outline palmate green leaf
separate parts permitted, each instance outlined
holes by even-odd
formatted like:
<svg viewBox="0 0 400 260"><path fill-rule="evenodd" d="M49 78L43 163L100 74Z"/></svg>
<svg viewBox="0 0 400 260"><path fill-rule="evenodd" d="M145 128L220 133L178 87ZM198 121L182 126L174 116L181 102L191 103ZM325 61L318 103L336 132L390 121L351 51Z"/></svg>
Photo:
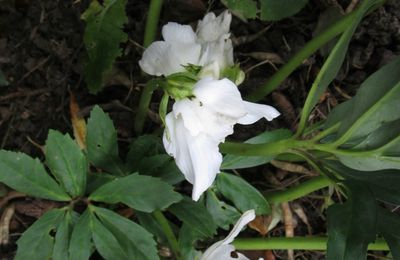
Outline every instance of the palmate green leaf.
<svg viewBox="0 0 400 260"><path fill-rule="evenodd" d="M91 221L90 210L86 209L84 213L80 216L73 228L70 241L68 250L69 254L69 259L75 259L84 260L89 259L90 255L91 255L93 246L92 241L92 236L91 231L92 225Z"/></svg>
<svg viewBox="0 0 400 260"><path fill-rule="evenodd" d="M90 195L89 199L100 202L111 203L123 203L137 210L150 213L155 210L167 208L168 206L181 200L183 198L180 194L173 191L173 187L157 178L135 174L132 174L128 176L116 179L102 186L96 190Z"/></svg>
<svg viewBox="0 0 400 260"><path fill-rule="evenodd" d="M42 163L38 159L34 159L23 153L0 150L0 182L5 184L16 190L38 198L48 199L58 201L67 201L71 199L63 190L47 173Z"/></svg>
<svg viewBox="0 0 400 260"><path fill-rule="evenodd" d="M17 242L18 247L16 257L13 259L18 260L24 260L28 259L33 260L38 260L49 259L52 255L54 243L54 238L50 234L50 232L56 229L63 220L66 210L60 209L54 209L47 212L24 232L20 239Z"/></svg>
<svg viewBox="0 0 400 260"><path fill-rule="evenodd" d="M109 210L97 207L93 207L96 215L99 219L102 225L109 231L110 231L120 245L122 249L129 259L134 259L153 260L158 259L156 243L152 236L149 232L139 225ZM114 259L112 254L110 259Z"/></svg>
<svg viewBox="0 0 400 260"><path fill-rule="evenodd" d="M261 20L270 21L274 21L282 19L293 15L300 11L303 7L307 4L308 0L259 0L261 6L260 11L261 11L260 18Z"/></svg>
<svg viewBox="0 0 400 260"><path fill-rule="evenodd" d="M116 58L121 55L120 43L127 40L127 34L122 29L123 26L128 20L125 10L126 0L104 0L102 5L96 0L91 2L91 3L87 10L82 14L82 18L86 23L86 27L84 35L84 42L89 58L89 59L85 67L85 80L91 93L96 93L102 88L108 75L112 69L113 64Z"/></svg>
<svg viewBox="0 0 400 260"><path fill-rule="evenodd" d="M212 217L203 204L199 202L195 202L185 196L184 199L178 203L171 205L168 210L181 220L185 224L189 225L192 228L202 236L202 238L208 238L213 236L216 231L217 226L214 222Z"/></svg>
<svg viewBox="0 0 400 260"><path fill-rule="evenodd" d="M239 169L252 167L264 164L270 161L275 157L271 156L241 156L228 154L224 158L223 162L220 168L224 170L229 169ZM247 140L243 143L256 144L261 144L273 142L289 138L292 134L291 130L285 129L279 129L271 131L267 131L261 134Z"/></svg>
<svg viewBox="0 0 400 260"><path fill-rule="evenodd" d="M378 212L378 231L384 238L388 244L392 255L394 260L400 259L400 216L385 209L380 208Z"/></svg>
<svg viewBox="0 0 400 260"><path fill-rule="evenodd" d="M363 17L368 11L374 5L380 1L378 0L364 0L356 11L355 17L352 24L349 24L348 28L344 32L340 37L330 54L326 60L313 84L305 102L304 108L303 108L300 121L298 132L301 133L303 132L310 113L313 108L317 103L320 97L324 92L328 86L336 76L343 62L346 55L349 43L355 30Z"/></svg>
<svg viewBox="0 0 400 260"><path fill-rule="evenodd" d="M241 216L239 212L233 207L229 205L222 201L220 201L214 192L208 189L207 193L206 202L206 206L208 211L211 215L212 216L215 223L220 227L226 230L230 230L230 225L236 222L240 217Z"/></svg>
<svg viewBox="0 0 400 260"><path fill-rule="evenodd" d="M246 210L254 209L257 215L265 215L271 213L271 209L268 203L265 199L263 195L255 188L248 183L243 179L234 175L226 173L219 173L217 176L216 185L219 192L225 197L229 200L232 201L236 208L243 212L248 211Z"/></svg>
<svg viewBox="0 0 400 260"><path fill-rule="evenodd" d="M126 167L131 172L138 172L144 175L148 175L159 178L172 185L180 182L184 180L184 176L177 167L174 161L170 156L166 155L160 138L153 135L144 135L139 137L131 143L129 151L126 158Z"/></svg>
<svg viewBox="0 0 400 260"><path fill-rule="evenodd" d="M97 105L92 110L87 125L87 137L86 141L88 158L95 166L103 169L110 173L120 176L126 174L124 166L118 154L117 134L111 118Z"/></svg>
<svg viewBox="0 0 400 260"><path fill-rule="evenodd" d="M50 130L46 143L46 161L49 168L55 177L64 188L73 198L81 195L84 193L86 184L86 178L88 167L86 157L75 142L71 138L68 134L64 135L56 131Z"/></svg>
<svg viewBox="0 0 400 260"><path fill-rule="evenodd" d="M376 226L378 205L371 191L366 187L355 182L346 181L345 184L349 192L349 198L343 205L336 204L328 208L327 213L328 230L327 259L330 260L353 259L366 259L367 255L367 250L368 244L374 241L376 237L377 228Z"/></svg>
<svg viewBox="0 0 400 260"><path fill-rule="evenodd" d="M325 165L336 173L340 175L346 179L352 180L364 185L373 193L376 199L387 202L395 204L400 204L400 173L396 170L367 171L360 171L349 168L336 161L324 161L324 165Z"/></svg>
<svg viewBox="0 0 400 260"><path fill-rule="evenodd" d="M159 241L162 243L168 243L165 235L161 227L154 217L153 215L154 214L141 212L136 210L135 215L138 219L140 225L156 237L157 237L157 241Z"/></svg>
<svg viewBox="0 0 400 260"><path fill-rule="evenodd" d="M68 252L70 237L72 232L72 228L76 219L75 213L70 211L67 211L63 219L59 225L58 225L55 237L53 252L52 257L53 260L68 260L69 258Z"/></svg>
<svg viewBox="0 0 400 260"><path fill-rule="evenodd" d="M128 260L129 258L126 251L119 242L113 233L106 228L95 216L91 214L90 216L91 220L90 219L91 224L92 238L95 246L97 250L102 257L107 260Z"/></svg>

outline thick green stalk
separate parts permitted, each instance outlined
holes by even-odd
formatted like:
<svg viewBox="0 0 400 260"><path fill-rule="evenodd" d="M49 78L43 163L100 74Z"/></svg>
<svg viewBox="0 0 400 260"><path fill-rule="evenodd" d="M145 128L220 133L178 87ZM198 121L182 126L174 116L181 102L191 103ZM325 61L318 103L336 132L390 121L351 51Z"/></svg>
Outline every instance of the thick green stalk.
<svg viewBox="0 0 400 260"><path fill-rule="evenodd" d="M156 80L150 80L145 86L142 91L137 112L135 118L134 129L137 134L141 134L142 133L149 105L150 104L152 95L155 89L159 86L157 82L159 82Z"/></svg>
<svg viewBox="0 0 400 260"><path fill-rule="evenodd" d="M291 238L281 237L274 237L270 238L242 238L237 239L232 243L237 250L285 250L289 249L300 250L326 250L328 238L326 237L295 237ZM390 251L388 246L383 239L377 239L375 243L371 243L368 247L368 250L377 250Z"/></svg>
<svg viewBox="0 0 400 260"><path fill-rule="evenodd" d="M182 258L180 252L180 248L177 240L168 222L168 221L160 210L157 210L152 213L154 217L161 227L167 239L172 251L174 254L177 260L182 260Z"/></svg>
<svg viewBox="0 0 400 260"><path fill-rule="evenodd" d="M149 46L154 40L156 35L158 24L160 14L163 1L161 0L151 0L149 7L149 10L146 22L145 29L145 33L144 38L143 45L145 48Z"/></svg>
<svg viewBox="0 0 400 260"><path fill-rule="evenodd" d="M302 197L307 195L317 190L318 190L326 187L334 183L330 179L324 176L319 176L313 178L298 185L282 191L278 191L266 193L264 195L268 202L273 203L281 203L295 200Z"/></svg>
<svg viewBox="0 0 400 260"><path fill-rule="evenodd" d="M302 64L304 60L310 56L320 48L338 35L347 29L348 25L353 21L356 12L352 12L341 19L333 25L323 32L311 40L297 53L283 66L263 85L259 87L248 95L246 99L250 101L258 101L278 87L298 66Z"/></svg>

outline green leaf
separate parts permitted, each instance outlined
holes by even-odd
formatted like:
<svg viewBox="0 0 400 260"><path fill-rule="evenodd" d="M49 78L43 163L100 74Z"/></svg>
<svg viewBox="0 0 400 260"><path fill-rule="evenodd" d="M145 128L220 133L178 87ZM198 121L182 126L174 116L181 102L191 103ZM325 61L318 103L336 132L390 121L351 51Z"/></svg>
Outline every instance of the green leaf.
<svg viewBox="0 0 400 260"><path fill-rule="evenodd" d="M121 55L120 43L127 40L127 34L122 29L123 25L128 22L128 19L125 10L126 0L104 0L102 5L96 0L91 2L91 3L87 10L82 14L82 18L86 23L86 27L84 35L84 41L89 59L85 67L85 80L91 93L96 93L102 88L108 75L112 69L115 59Z"/></svg>
<svg viewBox="0 0 400 260"><path fill-rule="evenodd" d="M307 4L308 0L259 0L261 5L261 10L260 19L267 21L274 21L282 19L293 15L300 11L303 7Z"/></svg>
<svg viewBox="0 0 400 260"><path fill-rule="evenodd" d="M354 98L352 99L351 104L348 109L352 112L342 119L339 131L338 132L339 136L342 136L341 140L345 141L358 138L363 137L389 122L400 119L400 113L393 113L400 110L400 75L398 72L400 69L400 56L393 61L370 76L361 86Z"/></svg>
<svg viewBox="0 0 400 260"><path fill-rule="evenodd" d="M87 125L87 151L89 160L96 166L116 175L125 175L125 170L122 162L118 154L117 134L112 121L108 115L104 113L100 107L96 105L92 110Z"/></svg>
<svg viewBox="0 0 400 260"><path fill-rule="evenodd" d="M220 169L237 169L248 168L260 165L267 163L272 160L275 156L241 156L228 154L224 158L223 162ZM291 130L285 129L279 129L271 131L267 131L259 135L249 139L243 143L256 144L264 144L273 142L289 138L292 134Z"/></svg>
<svg viewBox="0 0 400 260"><path fill-rule="evenodd" d="M361 142L352 148L352 150L369 150L376 149L383 146L387 144L391 141L400 136L400 119L384 124L380 127L371 133Z"/></svg>
<svg viewBox="0 0 400 260"><path fill-rule="evenodd" d="M240 217L241 216L239 212L233 207L229 205L224 202L219 200L214 192L208 189L207 193L206 206L208 211L211 215L212 216L215 223L220 227L226 230L230 230L230 225L236 222Z"/></svg>
<svg viewBox="0 0 400 260"><path fill-rule="evenodd" d="M18 248L15 260L27 260L25 259L38 260L49 259L52 255L53 248L54 242L54 238L50 234L51 231L55 230L63 219L66 211L61 209L54 209L47 212L31 226L25 231L21 237L17 242Z"/></svg>
<svg viewBox="0 0 400 260"><path fill-rule="evenodd" d="M375 152L377 153L358 154L340 155L336 155L342 163L350 168L362 171L375 171L387 169L400 169L400 157L385 156L382 152Z"/></svg>
<svg viewBox="0 0 400 260"><path fill-rule="evenodd" d="M78 197L84 193L86 184L86 178L88 167L86 157L75 142L71 138L68 134L64 135L56 131L50 130L48 136L46 143L46 161L49 168L57 180L72 197Z"/></svg>
<svg viewBox="0 0 400 260"><path fill-rule="evenodd" d="M84 213L80 216L78 220L74 226L72 232L69 247L69 259L75 259L84 260L89 259L90 255L91 255L93 246L91 241L92 237L91 230L91 221L90 212L87 208Z"/></svg>
<svg viewBox="0 0 400 260"><path fill-rule="evenodd" d="M129 171L133 172L137 170L141 162L144 158L152 156L161 154L165 154L165 151L159 137L152 135L141 135L130 144L130 148L126 158L127 163Z"/></svg>
<svg viewBox="0 0 400 260"><path fill-rule="evenodd" d="M125 250L114 235L93 215L90 215L91 228L93 241L96 248L100 255L107 260L128 260L129 258Z"/></svg>
<svg viewBox="0 0 400 260"><path fill-rule="evenodd" d="M395 204L400 204L400 173L396 170L369 171L368 172L362 171L358 171L347 167L335 161L324 161L324 164L334 171L338 174L347 179L352 180L364 185L369 188L376 198L383 201Z"/></svg>
<svg viewBox="0 0 400 260"><path fill-rule="evenodd" d="M249 19L256 18L258 10L257 7L257 2L253 0L222 0L223 3L234 13L242 19L244 20Z"/></svg>
<svg viewBox="0 0 400 260"><path fill-rule="evenodd" d="M177 217L184 223L190 226L204 238L208 238L213 236L215 232L217 227L213 220L212 216L207 210L204 205L199 202L195 202L185 196L182 201L173 205L169 207L169 211Z"/></svg>
<svg viewBox="0 0 400 260"><path fill-rule="evenodd" d="M380 234L382 234L389 246L393 259L400 259L400 217L394 213L387 211L386 209L380 208L378 212L378 230Z"/></svg>
<svg viewBox="0 0 400 260"><path fill-rule="evenodd" d="M366 259L367 255L367 250L368 244L374 241L376 237L377 203L373 195L369 189L355 182L346 181L345 184L349 191L349 198L343 205L336 204L329 207L327 211L328 220L328 242L327 259Z"/></svg>
<svg viewBox="0 0 400 260"><path fill-rule="evenodd" d="M123 203L135 209L148 213L158 209L163 209L174 203L179 202L182 198L180 194L173 191L173 187L159 179L148 176L144 176L136 174L133 174L128 176L116 179L102 186L92 193L89 198L95 201L110 203Z"/></svg>
<svg viewBox="0 0 400 260"><path fill-rule="evenodd" d="M2 71L0 69L0 86L6 86L10 83L6 80L6 78Z"/></svg>
<svg viewBox="0 0 400 260"><path fill-rule="evenodd" d="M176 184L184 180L184 176L177 167L175 161L168 155L164 154L155 155L150 157L143 158L139 164L136 170L140 173L154 177L159 178L164 181L172 185Z"/></svg>
<svg viewBox="0 0 400 260"><path fill-rule="evenodd" d="M72 230L73 224L73 216L71 212L67 211L62 221L57 228L57 233L56 231L54 247L52 257L53 260L68 260L69 258L68 251L70 238Z"/></svg>
<svg viewBox="0 0 400 260"><path fill-rule="evenodd" d="M326 60L313 84L305 102L302 112L298 130L298 134L302 133L304 129L310 113L313 108L317 103L320 97L324 92L328 86L336 76L341 67L347 52L348 46L350 42L351 38L362 18L378 0L364 0L356 11L353 22L352 22L340 37L330 54Z"/></svg>
<svg viewBox="0 0 400 260"><path fill-rule="evenodd" d="M150 260L154 259L158 259L156 243L150 233L139 225L109 210L97 207L94 207L95 213L99 218L101 222L115 237L128 257L128 259L146 259Z"/></svg>
<svg viewBox="0 0 400 260"><path fill-rule="evenodd" d="M190 226L187 224L183 224L179 232L179 246L181 250L182 257L186 260L195 260L200 259L200 258L202 254L201 252L196 250L195 247L195 242L203 237Z"/></svg>
<svg viewBox="0 0 400 260"><path fill-rule="evenodd" d="M1 150L0 153L0 181L16 190L38 198L48 199L58 201L67 201L71 199L62 189L47 173L42 163L38 159L34 159L25 154L17 152L13 152Z"/></svg>
<svg viewBox="0 0 400 260"><path fill-rule="evenodd" d="M248 211L246 210L254 209L257 215L265 215L271 213L271 209L268 203L265 199L263 195L255 188L243 179L234 175L226 173L219 173L217 176L216 184L218 191L222 193L224 197L233 202L236 208L243 212ZM240 190L240 196L237 195Z"/></svg>
<svg viewBox="0 0 400 260"><path fill-rule="evenodd" d="M136 211L135 214L141 226L151 233L156 237L157 237L157 241L161 242L162 243L167 243L167 239L161 227L157 221L155 219L152 214L138 211Z"/></svg>
<svg viewBox="0 0 400 260"><path fill-rule="evenodd" d="M116 179L116 177L115 175L111 175L103 172L94 172L96 173L89 172L87 176L88 180L87 179L86 193L89 194L93 193L95 190L109 182Z"/></svg>
<svg viewBox="0 0 400 260"><path fill-rule="evenodd" d="M160 138L153 135L144 135L139 137L131 143L129 151L126 158L127 169L131 172L139 172L140 174L154 176L152 177L157 177L170 184L173 185L184 180L184 176L177 167L174 161L170 156L166 155Z"/></svg>

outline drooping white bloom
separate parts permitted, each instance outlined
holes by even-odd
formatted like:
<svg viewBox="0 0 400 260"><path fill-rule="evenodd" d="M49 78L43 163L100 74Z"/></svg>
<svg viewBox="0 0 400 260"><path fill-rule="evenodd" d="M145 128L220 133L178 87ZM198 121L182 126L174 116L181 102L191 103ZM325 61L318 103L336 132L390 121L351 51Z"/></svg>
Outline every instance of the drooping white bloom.
<svg viewBox="0 0 400 260"><path fill-rule="evenodd" d="M248 260L248 258L242 254L238 253L236 258L231 257L231 253L236 250L233 245L229 245L240 232L243 228L245 226L250 222L255 219L255 210L248 210L242 215L226 238L213 244L212 246L207 249L201 257L200 260Z"/></svg>
<svg viewBox="0 0 400 260"><path fill-rule="evenodd" d="M164 146L169 155L174 157L177 165L188 181L193 184L193 189L192 196L193 200L198 200L203 192L207 190L212 184L220 168L222 161L222 156L219 151L218 144L225 141L225 137L233 133L233 127L236 123L245 124L250 124L264 117L269 120L279 116L279 112L271 106L252 103L243 101L242 97L235 84L227 79L217 80L210 78L206 78L197 82L193 88L193 93L194 97L181 99L175 102L172 110L166 117L166 127L163 138Z"/></svg>
<svg viewBox="0 0 400 260"><path fill-rule="evenodd" d="M232 43L230 39L229 28L231 20L231 15L227 10L217 17L213 13L208 13L199 23L196 34L189 25L181 25L177 23L170 22L162 27L162 35L165 41L158 41L154 42L144 51L143 56L139 63L142 70L151 75L160 76L162 75L167 76L171 74L184 71L184 66L191 64L201 66L210 66L214 71L218 70L218 75L220 70L227 66L233 65L233 52Z"/></svg>

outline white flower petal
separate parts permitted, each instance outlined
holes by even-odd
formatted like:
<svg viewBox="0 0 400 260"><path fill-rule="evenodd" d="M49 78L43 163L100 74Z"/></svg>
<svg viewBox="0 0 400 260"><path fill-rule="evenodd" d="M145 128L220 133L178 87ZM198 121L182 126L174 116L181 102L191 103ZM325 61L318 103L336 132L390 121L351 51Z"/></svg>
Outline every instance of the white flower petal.
<svg viewBox="0 0 400 260"><path fill-rule="evenodd" d="M201 194L211 186L220 168L222 161L222 155L219 153L218 142L216 142L206 134L201 133L196 136L192 136L189 130L184 125L181 114L177 118L170 112L166 117L166 129L164 132L163 140L164 146L167 152L174 157L177 165L188 181L193 184L192 198L196 201L200 198Z"/></svg>
<svg viewBox="0 0 400 260"><path fill-rule="evenodd" d="M240 124L245 124L243 125L251 124L255 122L264 117L265 118L269 121L271 121L275 118L279 116L280 114L274 107L267 105L253 103L245 101L243 101L244 106L247 111L247 114L243 117L238 120L239 125Z"/></svg>
<svg viewBox="0 0 400 260"><path fill-rule="evenodd" d="M235 247L230 244L243 228L245 226L250 222L255 219L255 210L247 210L241 217L237 222L227 237L223 240L219 241L215 243L209 248L205 251L200 260L224 260L237 259L244 260L249 259L243 255L238 252L238 258L231 258L231 252L235 251Z"/></svg>
<svg viewBox="0 0 400 260"><path fill-rule="evenodd" d="M175 158L175 161L178 167L190 183L194 183L195 179L192 161L189 151L188 140L181 133L187 131L183 124L181 116L177 120L172 113L168 113L166 117L166 128L163 135L163 143L167 153Z"/></svg>
<svg viewBox="0 0 400 260"><path fill-rule="evenodd" d="M210 109L221 116L221 120L225 119L230 120L236 120L246 115L246 110L243 104L243 101L239 92L235 84L228 79L216 80L208 78L205 78L196 83L193 90L193 94L201 101L204 106Z"/></svg>
<svg viewBox="0 0 400 260"><path fill-rule="evenodd" d="M208 13L203 19L198 22L197 29L197 34L199 42L207 42L216 41L222 36L229 34L229 30L232 17L231 13L229 11L225 11L216 18L214 13Z"/></svg>
<svg viewBox="0 0 400 260"><path fill-rule="evenodd" d="M188 25L182 25L177 23L171 22L170 22L163 26L162 30L162 34L165 41L171 44L175 44L177 45L191 43L195 43L197 38L196 34L195 33L192 28Z"/></svg>
<svg viewBox="0 0 400 260"><path fill-rule="evenodd" d="M203 51L202 52L199 63L206 65L210 64L214 62L217 62L220 68L223 68L234 65L233 58L233 48L231 40L229 38L229 33L226 38L221 38L216 41L203 43L202 46Z"/></svg>
<svg viewBox="0 0 400 260"><path fill-rule="evenodd" d="M176 62L176 59L172 50L171 45L165 42L161 41L157 41L152 43L144 52L142 58L139 62L141 69L145 72L151 75L159 76L164 75L168 75L174 73L183 69L183 68L180 64Z"/></svg>
<svg viewBox="0 0 400 260"><path fill-rule="evenodd" d="M249 210L245 212L244 212L240 218L236 223L231 231L228 235L223 241L222 239L222 244L230 244L234 239L240 232L243 228L245 226L250 222L255 219L256 215L255 214L255 210Z"/></svg>

